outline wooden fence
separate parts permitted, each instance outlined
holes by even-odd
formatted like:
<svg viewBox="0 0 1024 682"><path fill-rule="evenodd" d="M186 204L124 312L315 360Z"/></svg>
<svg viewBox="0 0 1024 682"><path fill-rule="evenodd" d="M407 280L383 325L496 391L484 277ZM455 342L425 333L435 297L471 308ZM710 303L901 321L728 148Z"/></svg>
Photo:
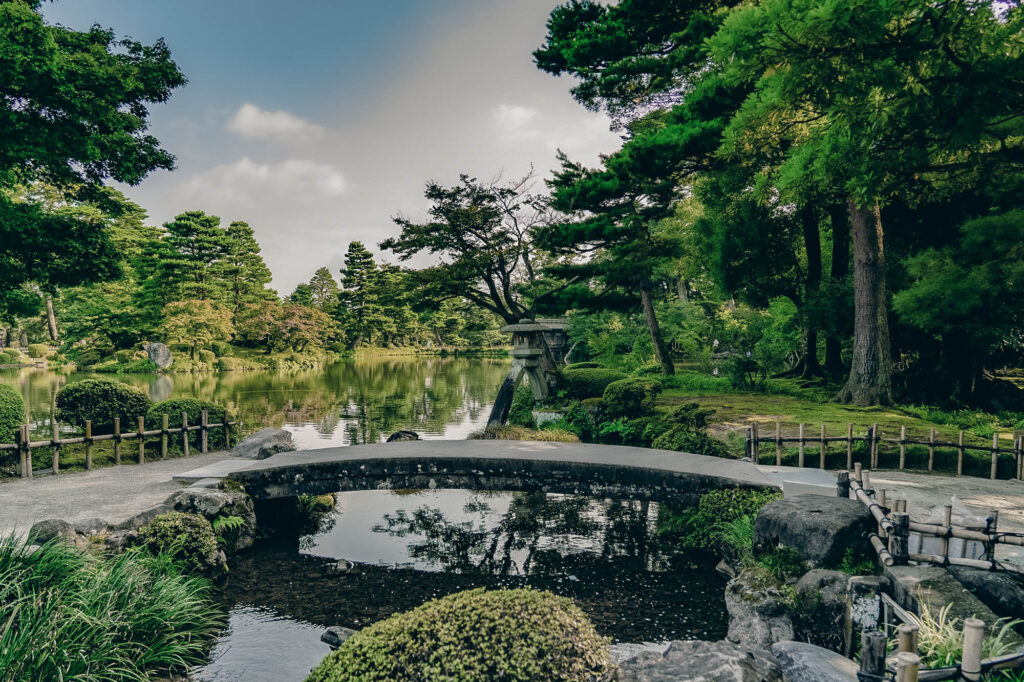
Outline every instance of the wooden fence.
<svg viewBox="0 0 1024 682"><path fill-rule="evenodd" d="M161 428L147 431L144 416L137 417L136 430L123 433L119 417L113 419L113 433L93 435L91 420L84 421L84 436L65 438L61 436L59 425L55 419L52 423L52 439L36 441L30 440L29 425L22 425L16 430L16 443L0 444L0 452L15 451L19 454L19 471L22 478L33 478L32 449L52 448L52 474L59 474L62 446L84 444L85 454L85 469L93 469L93 447L97 442L112 441L115 466L121 464L123 442L138 441L137 454L139 464L145 463L146 438L160 437L160 459L166 459L172 434L181 434L182 449L185 456L189 456L191 447L189 433L198 432L198 448L201 454L209 452L209 434L211 430L223 429L225 446L230 449L231 429L236 423L225 418L225 422L212 424L208 423L208 412L203 410L199 425L189 425L187 412L181 412L181 427L169 427L169 414L163 414Z"/></svg>
<svg viewBox="0 0 1024 682"><path fill-rule="evenodd" d="M854 466L854 442L865 442L868 448L867 461L860 463L872 469L879 469L879 448L882 443L889 443L898 447L900 471L906 468L908 446L915 445L926 446L928 450L927 471L935 471L937 450L944 449L957 451L956 474L963 476L965 453L971 451L990 453L990 479L996 479L1000 454L1013 454L1014 464L1011 478L1024 480L1024 437L1015 435L1011 448L1000 447L999 433L993 434L991 446L965 443L965 432L960 430L957 443L936 441L936 428L931 428L927 439L908 438L905 425L901 427L899 438L883 438L877 422L862 436L854 436L854 424L848 424L846 435L828 436L825 425L821 425L819 434L808 435L805 424L799 424L799 436L782 437L782 422L776 421L773 435L760 436L758 422L753 422L746 428L746 452L756 462L760 462L761 444L774 444L776 465L782 465L783 446L788 443L798 444L798 467L804 467L808 448L812 449L812 455L818 454L818 468L825 469L830 444L845 445L846 463L845 468L850 471Z"/></svg>

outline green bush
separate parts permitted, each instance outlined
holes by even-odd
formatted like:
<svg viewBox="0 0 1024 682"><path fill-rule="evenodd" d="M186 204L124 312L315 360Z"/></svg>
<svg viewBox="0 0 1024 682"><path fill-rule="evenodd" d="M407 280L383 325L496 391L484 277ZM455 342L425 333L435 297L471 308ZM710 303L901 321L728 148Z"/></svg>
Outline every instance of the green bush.
<svg viewBox="0 0 1024 682"><path fill-rule="evenodd" d="M532 412L535 402L532 390L528 383L524 383L519 385L515 390L509 411L508 420L508 424L534 429L536 425Z"/></svg>
<svg viewBox="0 0 1024 682"><path fill-rule="evenodd" d="M226 357L222 357L218 359L217 364L218 369L222 371L239 371L245 368L244 362L240 358Z"/></svg>
<svg viewBox="0 0 1024 682"><path fill-rule="evenodd" d="M586 367L577 369L566 368L561 371L561 384L568 398L578 400L602 396L607 386L613 382L627 378L626 374L618 370Z"/></svg>
<svg viewBox="0 0 1024 682"><path fill-rule="evenodd" d="M477 589L449 595L375 623L353 635L314 669L306 682L430 680L579 681L602 679L613 669L608 640L599 635L581 610L570 599L531 589L485 591Z"/></svg>
<svg viewBox="0 0 1024 682"><path fill-rule="evenodd" d="M27 349L28 355L33 358L46 358L50 353L50 349L48 345L43 343L36 344L30 344Z"/></svg>
<svg viewBox="0 0 1024 682"><path fill-rule="evenodd" d="M640 367L632 373L638 376L654 376L663 374L663 370L660 364L651 364Z"/></svg>
<svg viewBox="0 0 1024 682"><path fill-rule="evenodd" d="M0 352L0 364L20 364L21 356L19 352L12 349L7 349Z"/></svg>
<svg viewBox="0 0 1024 682"><path fill-rule="evenodd" d="M130 349L124 349L122 350L115 351L114 356L118 363L125 364L129 363L135 359L135 351Z"/></svg>
<svg viewBox="0 0 1024 682"><path fill-rule="evenodd" d="M232 347L227 342L216 340L211 343L211 349L217 357L229 357L232 353Z"/></svg>
<svg viewBox="0 0 1024 682"><path fill-rule="evenodd" d="M566 365L563 370L587 369L602 368L602 365L600 363L588 361L573 363Z"/></svg>
<svg viewBox="0 0 1024 682"><path fill-rule="evenodd" d="M156 517L148 524L139 529L136 541L137 545L145 548L155 555L166 555L178 561L184 570L191 573L214 577L218 577L226 572L224 558L219 548L216 535L209 521L201 515L179 512L171 512Z"/></svg>
<svg viewBox="0 0 1024 682"><path fill-rule="evenodd" d="M189 426L193 426L201 424L201 414L203 410L207 410L208 424L220 424L224 422L227 414L225 409L211 402L189 398L178 398L162 401L152 405L146 414L147 428L158 428L162 422L162 415L167 414L169 418L169 426L174 427L180 427L182 411L187 413ZM209 430L208 441L211 446L224 445L224 436L223 429L218 428ZM199 432L192 432L189 441L198 446Z"/></svg>
<svg viewBox="0 0 1024 682"><path fill-rule="evenodd" d="M661 383L653 380L644 378L628 378L610 383L605 389L603 396L605 413L611 417L636 417L651 414L654 410L655 402L662 389Z"/></svg>
<svg viewBox="0 0 1024 682"><path fill-rule="evenodd" d="M696 508L690 508L677 513L665 507L659 515L658 532L675 537L680 545L687 548L711 549L733 522L741 520L745 517L755 518L759 510L766 504L782 497L780 491L739 488L730 488L709 491L702 494Z"/></svg>
<svg viewBox="0 0 1024 682"><path fill-rule="evenodd" d="M16 429L26 421L25 406L20 394L15 389L0 383L0 443L10 443L14 441Z"/></svg>
<svg viewBox="0 0 1024 682"><path fill-rule="evenodd" d="M213 364L216 360L216 356L214 352L210 350L204 349L200 349L198 352L198 359L202 362Z"/></svg>
<svg viewBox="0 0 1024 682"><path fill-rule="evenodd" d="M56 397L57 417L60 421L82 427L86 420L91 420L94 433L108 432L112 429L114 417L118 417L124 431L135 424L138 416L146 415L152 403L142 390L121 382L105 379L80 381L66 386L59 391Z"/></svg>
<svg viewBox="0 0 1024 682"><path fill-rule="evenodd" d="M651 441L651 447L661 449L723 457L729 456L728 448L722 442L711 437L707 432L710 417L716 411L701 408L698 403L686 403L676 408L666 419L667 428Z"/></svg>

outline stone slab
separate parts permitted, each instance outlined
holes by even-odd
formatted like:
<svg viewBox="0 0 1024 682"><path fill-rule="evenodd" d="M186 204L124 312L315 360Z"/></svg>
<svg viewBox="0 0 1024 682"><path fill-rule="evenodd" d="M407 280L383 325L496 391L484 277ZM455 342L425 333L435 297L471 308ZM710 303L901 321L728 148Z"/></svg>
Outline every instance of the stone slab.
<svg viewBox="0 0 1024 682"><path fill-rule="evenodd" d="M825 470L783 466L760 465L756 468L775 483L782 488L785 497L790 497L807 494L830 496L836 496L836 477L831 473Z"/></svg>
<svg viewBox="0 0 1024 682"><path fill-rule="evenodd" d="M198 468L177 473L173 475L173 480L183 484L194 484L206 479L214 479L219 480L235 472L248 468L254 464L254 460L235 458L231 459L224 459Z"/></svg>
<svg viewBox="0 0 1024 682"><path fill-rule="evenodd" d="M781 666L789 682L857 682L858 664L834 652L808 643L793 641L784 641L775 644L771 650Z"/></svg>

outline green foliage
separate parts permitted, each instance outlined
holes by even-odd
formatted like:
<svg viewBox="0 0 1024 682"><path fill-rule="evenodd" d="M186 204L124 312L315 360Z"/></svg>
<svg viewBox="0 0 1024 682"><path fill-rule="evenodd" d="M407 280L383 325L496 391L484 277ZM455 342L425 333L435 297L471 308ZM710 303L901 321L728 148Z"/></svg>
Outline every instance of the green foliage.
<svg viewBox="0 0 1024 682"><path fill-rule="evenodd" d="M106 558L55 540L33 551L10 535L0 540L0 640L0 680L11 682L24 680L143 681L172 673L185 674L188 667L204 662L210 641L225 626L225 615L212 598L210 583L203 578L182 576L176 563L165 555L155 556L131 550L118 557Z"/></svg>
<svg viewBox="0 0 1024 682"><path fill-rule="evenodd" d="M537 428L532 412L535 402L531 387L524 383L516 387L509 410L508 421L510 425L520 426L532 429Z"/></svg>
<svg viewBox="0 0 1024 682"><path fill-rule="evenodd" d="M0 363L5 364L19 364L21 360L21 355L19 352L12 349L6 349L0 352Z"/></svg>
<svg viewBox="0 0 1024 682"><path fill-rule="evenodd" d="M173 398L153 404L145 415L148 429L159 427L162 423L162 415L167 414L170 427L180 427L182 411L187 414L189 426L198 426L201 422L202 411L207 411L208 424L222 424L228 417L226 409L211 402L188 398ZM225 438L223 429L211 429L208 433L208 442L211 447L223 446ZM195 432L190 435L190 440L196 447L199 443L199 433Z"/></svg>
<svg viewBox="0 0 1024 682"><path fill-rule="evenodd" d="M710 436L707 432L710 416L714 414L714 410L703 409L696 403L687 403L679 406L666 417L667 427L651 441L651 447L711 456L728 457L729 453L724 444Z"/></svg>
<svg viewBox="0 0 1024 682"><path fill-rule="evenodd" d="M663 387L658 381L642 378L626 378L607 384L603 394L603 408L606 414L612 418L621 417L638 417L650 414L654 411L655 402Z"/></svg>
<svg viewBox="0 0 1024 682"><path fill-rule="evenodd" d="M473 440L513 440L559 442L580 442L578 436L574 433L557 428L548 428L537 430L515 425L488 426L485 429L471 433L467 438Z"/></svg>
<svg viewBox="0 0 1024 682"><path fill-rule="evenodd" d="M927 599L921 599L921 608L918 617L920 625L918 638L922 667L932 668L952 666L960 663L963 651L963 624L959 618L949 618L951 604L941 607L936 614ZM982 659L985 660L1011 653L1016 649L1018 640L1013 629L1024 621L1001 618L992 626L991 635L985 638L982 648Z"/></svg>
<svg viewBox="0 0 1024 682"><path fill-rule="evenodd" d="M573 363L571 363L564 366L563 370L591 369L600 368L603 366L600 363L588 361Z"/></svg>
<svg viewBox="0 0 1024 682"><path fill-rule="evenodd" d="M28 355L33 358L44 358L51 354L48 344L30 344L27 349Z"/></svg>
<svg viewBox="0 0 1024 682"><path fill-rule="evenodd" d="M136 423L137 417L146 415L151 407L151 401L142 390L121 382L104 379L90 380L70 384L61 389L56 396L57 418L62 422L84 428L85 420L91 420L94 434L104 433L112 430L114 417L119 418L123 432Z"/></svg>
<svg viewBox="0 0 1024 682"><path fill-rule="evenodd" d="M202 349L198 350L199 361L207 363L213 363L216 361L217 357L215 353L211 350Z"/></svg>
<svg viewBox="0 0 1024 682"><path fill-rule="evenodd" d="M218 358L229 357L232 353L231 345L221 340L216 340L211 343L210 348Z"/></svg>
<svg viewBox="0 0 1024 682"><path fill-rule="evenodd" d="M667 534L678 542L682 547L700 549L710 549L729 523L748 517L751 524L758 511L766 504L782 497L780 492L773 490L760 490L741 488L732 488L709 491L701 495L697 507L676 512L664 507L659 517L658 530L659 534ZM739 526L730 531L735 538ZM752 544L752 530L750 538Z"/></svg>
<svg viewBox="0 0 1024 682"><path fill-rule="evenodd" d="M4 384L0 384L0 443L10 443L14 442L16 430L26 422L25 406L21 395L14 389Z"/></svg>
<svg viewBox="0 0 1024 682"><path fill-rule="evenodd" d="M411 611L397 614L359 631L314 669L306 682L385 681L440 679L532 681L537 680L585 681L600 678L613 669L608 640L598 635L582 611L569 599L530 589L488 591L476 589L430 601Z"/></svg>
<svg viewBox="0 0 1024 682"><path fill-rule="evenodd" d="M225 308L207 300L185 300L168 303L162 310L163 321L160 330L166 339L188 344L191 358L195 359L197 350L202 357L203 350L214 341L227 339L235 332L231 319L231 312ZM213 352L205 351L212 361Z"/></svg>
<svg viewBox="0 0 1024 682"><path fill-rule="evenodd" d="M628 378L625 373L617 370L601 368L591 368L571 369L565 368L560 372L561 386L568 398L578 400L603 396L605 390L610 383Z"/></svg>
<svg viewBox="0 0 1024 682"><path fill-rule="evenodd" d="M179 562L184 570L190 573L217 578L225 573L227 569L220 553L218 541L213 528L207 519L196 514L177 512L170 512L156 517L148 524L139 529L136 541L138 546L145 548L155 555L165 555Z"/></svg>

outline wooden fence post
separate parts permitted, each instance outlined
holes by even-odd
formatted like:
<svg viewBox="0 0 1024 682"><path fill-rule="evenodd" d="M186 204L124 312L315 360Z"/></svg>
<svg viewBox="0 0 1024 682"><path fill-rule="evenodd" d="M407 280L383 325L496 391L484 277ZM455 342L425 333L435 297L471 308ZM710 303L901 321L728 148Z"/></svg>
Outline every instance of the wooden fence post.
<svg viewBox="0 0 1024 682"><path fill-rule="evenodd" d="M805 464L805 425L802 423L799 424L799 443L798 466L802 468Z"/></svg>
<svg viewBox="0 0 1024 682"><path fill-rule="evenodd" d="M964 431L960 429L958 439L958 448L957 471L957 475L960 476L963 474L964 451Z"/></svg>
<svg viewBox="0 0 1024 682"><path fill-rule="evenodd" d="M841 498L849 498L850 494L850 475L849 471L839 471L837 474L837 496Z"/></svg>
<svg viewBox="0 0 1024 682"><path fill-rule="evenodd" d="M169 413L162 413L161 436L161 459L166 459L168 454L169 426Z"/></svg>
<svg viewBox="0 0 1024 682"><path fill-rule="evenodd" d="M61 451L61 441L59 431L59 426L54 418L51 420L52 430L52 437L51 444L53 456L52 463L52 471L54 475L59 475L59 463Z"/></svg>
<svg viewBox="0 0 1024 682"><path fill-rule="evenodd" d="M886 635L878 629L862 632L861 639L860 662L860 670L859 679L880 681L885 679L886 665Z"/></svg>
<svg viewBox="0 0 1024 682"><path fill-rule="evenodd" d="M976 618L968 618L964 620L963 639L963 650L961 664L961 674L966 681L975 682L981 679L981 671L982 649L984 638L985 623L981 620Z"/></svg>
<svg viewBox="0 0 1024 682"><path fill-rule="evenodd" d="M113 428L114 432L113 439L113 444L115 461L115 465L121 465L121 447L120 449L121 438L120 417L114 417L113 422Z"/></svg>
<svg viewBox="0 0 1024 682"><path fill-rule="evenodd" d="M918 654L910 652L899 652L896 657L897 670L895 678L896 682L919 682L920 657Z"/></svg>
<svg viewBox="0 0 1024 682"><path fill-rule="evenodd" d="M862 483L862 462L856 462L854 466L854 478L858 483Z"/></svg>
<svg viewBox="0 0 1024 682"><path fill-rule="evenodd" d="M782 452L781 429L781 421L777 420L775 424L775 460L776 466L782 466Z"/></svg>
<svg viewBox="0 0 1024 682"><path fill-rule="evenodd" d="M208 453L208 410L202 410L201 415L200 446L202 455ZM754 463L757 464L757 458L756 454L757 448L757 433L756 424L755 422L754 431L755 438L754 441L754 448L755 452Z"/></svg>
<svg viewBox="0 0 1024 682"><path fill-rule="evenodd" d="M899 468L901 471L905 469L906 457L906 425L901 425L899 448Z"/></svg>
<svg viewBox="0 0 1024 682"><path fill-rule="evenodd" d="M870 469L876 469L879 465L879 448L880 438L879 427L877 423L874 423L872 429L872 433L873 435L871 447L871 462Z"/></svg>
<svg viewBox="0 0 1024 682"><path fill-rule="evenodd" d="M942 555L944 559L948 559L949 549L949 535L951 528L951 521L952 505L944 505L943 524L946 530L946 534L941 539L941 543Z"/></svg>
<svg viewBox="0 0 1024 682"><path fill-rule="evenodd" d="M918 625L912 625L908 623L904 623L897 628L898 632L898 652L902 652L917 653L918 649L919 629Z"/></svg>
<svg viewBox="0 0 1024 682"><path fill-rule="evenodd" d="M92 435L92 425L91 420L85 420L85 435L84 437L86 469L89 470L93 469L92 453L93 440Z"/></svg>
<svg viewBox="0 0 1024 682"><path fill-rule="evenodd" d="M909 515L904 511L892 513L892 519L894 526L893 532L890 537L890 544L889 551L893 556L897 565L907 565L909 558Z"/></svg>
<svg viewBox="0 0 1024 682"><path fill-rule="evenodd" d="M33 478L33 466L31 449L30 428L29 424L22 425L22 439L24 450L25 468L27 478Z"/></svg>
<svg viewBox="0 0 1024 682"><path fill-rule="evenodd" d="M853 465L852 463L853 437L853 424L848 422L847 443L847 470L852 469Z"/></svg>
<svg viewBox="0 0 1024 682"><path fill-rule="evenodd" d="M26 454L23 435L24 433L24 426L19 426L15 432L15 439L19 456L19 471L22 478L27 478L26 465Z"/></svg>
<svg viewBox="0 0 1024 682"><path fill-rule="evenodd" d="M821 426L819 461L819 468L823 470L826 469L827 443L826 440L826 427L824 423Z"/></svg>
<svg viewBox="0 0 1024 682"><path fill-rule="evenodd" d="M188 415L186 411L182 411L181 415L182 419L183 452L185 457L189 457L189 442L188 419Z"/></svg>
<svg viewBox="0 0 1024 682"><path fill-rule="evenodd" d="M928 470L933 472L934 468L935 448L936 429L932 427L929 434L929 451Z"/></svg>
<svg viewBox="0 0 1024 682"><path fill-rule="evenodd" d="M139 441L138 448L138 463L142 465L145 461L145 439L144 435L145 429L144 420L144 416L139 416L137 425L138 429L138 437Z"/></svg>
<svg viewBox="0 0 1024 682"><path fill-rule="evenodd" d="M1016 454L1018 480L1024 480L1024 436L1022 436L1017 438Z"/></svg>
<svg viewBox="0 0 1024 682"><path fill-rule="evenodd" d="M990 474L990 479L994 481L997 477L999 451L999 437L998 433L994 433L993 436L991 461Z"/></svg>
<svg viewBox="0 0 1024 682"><path fill-rule="evenodd" d="M225 411L223 419L224 438L225 444L225 449L230 450L231 448L231 426L227 412Z"/></svg>

